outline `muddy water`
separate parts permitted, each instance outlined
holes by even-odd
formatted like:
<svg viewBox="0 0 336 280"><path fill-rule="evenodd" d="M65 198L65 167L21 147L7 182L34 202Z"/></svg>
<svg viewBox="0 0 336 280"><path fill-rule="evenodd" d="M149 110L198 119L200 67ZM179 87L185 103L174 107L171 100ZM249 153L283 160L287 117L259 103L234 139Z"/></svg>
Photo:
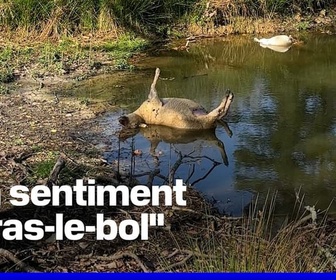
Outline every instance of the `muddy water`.
<svg viewBox="0 0 336 280"><path fill-rule="evenodd" d="M157 52L139 62L140 71L120 76L119 79L105 78L92 83L88 91L88 97L97 97L114 102L123 109L108 113L100 122L105 126L105 137L109 139L109 144L104 146L106 158L125 172L131 172L139 182L146 184L151 181L156 184L163 184L175 177L191 183L208 197L221 211L231 215L240 215L245 207L259 194L259 201L264 200L267 194L277 192L276 212L287 213L291 211L295 202L297 192L304 194L304 205L313 205L317 204L317 208L327 208L336 193L336 37L326 35L300 35L302 43L294 46L286 52L278 52L261 47L249 37L238 37L199 41L191 45L189 50ZM132 111L146 98L153 76L155 67L161 67L161 78L157 86L160 97L181 97L193 99L210 109L218 105L228 87L236 94L229 114L226 119L229 127L220 126L213 132L183 134L173 130L157 127L141 130L127 139L119 142L115 134L119 127L117 121L120 114ZM132 150L136 154L143 153L132 157ZM335 204L331 211L336 210Z"/></svg>

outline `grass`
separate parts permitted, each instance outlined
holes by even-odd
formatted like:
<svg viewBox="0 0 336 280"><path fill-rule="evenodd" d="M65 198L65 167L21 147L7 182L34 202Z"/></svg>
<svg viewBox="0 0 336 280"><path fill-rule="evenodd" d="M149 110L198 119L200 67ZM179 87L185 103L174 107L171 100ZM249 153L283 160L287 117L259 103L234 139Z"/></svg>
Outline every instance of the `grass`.
<svg viewBox="0 0 336 280"><path fill-rule="evenodd" d="M14 81L14 76L13 69L8 65L8 61L12 60L14 55L13 56L13 52L12 48L8 47L5 47L1 50L0 48L0 83L8 83Z"/></svg>
<svg viewBox="0 0 336 280"><path fill-rule="evenodd" d="M117 40L104 42L104 43L97 46L93 46L93 50L108 53L111 58L114 61L115 69L120 70L130 70L134 69L134 66L129 64L128 59L135 53L141 52L146 49L149 45L149 41L131 34L122 34Z"/></svg>
<svg viewBox="0 0 336 280"><path fill-rule="evenodd" d="M9 83L14 81L14 74L13 69L12 69L8 67L4 66L0 71L0 82L3 83Z"/></svg>
<svg viewBox="0 0 336 280"><path fill-rule="evenodd" d="M192 5L199 1L197 0L145 0L141 1L133 0L116 0L112 1L106 0L95 1L91 0L72 0L68 1L60 0L55 1L53 0L40 1L34 0L10 0L10 1L0 1L0 25L9 30L23 29L29 32L35 31L45 38L52 36L65 36L81 33L116 30L117 26L122 26L142 34L163 34L168 27L175 21L191 10Z"/></svg>
<svg viewBox="0 0 336 280"><path fill-rule="evenodd" d="M7 41L0 38L0 94L8 94L8 89L5 84L13 81L15 70L24 71L36 79L46 75L70 73L82 68L96 71L108 62L113 70L130 70L134 68L129 62L129 58L136 53L144 50L149 44L149 40L144 38L158 37L163 38L170 34L176 36L183 36L172 28L176 23L185 24L193 23L204 25L210 20L217 25L231 24L241 33L246 32L251 18L272 18L279 15L286 16L298 13L315 13L330 7L333 1L329 0L293 0L287 1L281 0L211 1L208 13L218 9L214 19L206 16L207 0L142 0L103 0L99 1L87 0L48 0L44 1L30 0L0 1L0 31L16 36L16 39ZM275 228L277 218L274 214L274 197L259 211L257 207L252 208L248 217L236 223L224 224L221 230L213 230L213 220L208 219L207 238L194 239L189 235L188 244L176 244L193 255L183 265L185 271L335 271L334 253L335 237L326 235L325 230L327 226L324 218L319 224L309 223L301 223L303 211L300 204L300 214L294 221ZM47 178L54 164L55 158L53 154L48 158L32 166L32 181ZM245 52L222 53L224 57L237 58L243 63L247 56ZM308 28L308 22L302 21L298 28L303 31ZM33 35L34 42L20 40ZM163 259L161 267L169 267L168 261ZM78 175L68 172L69 181ZM21 139L16 139L15 145L24 145ZM89 103L89 99L82 99L83 104Z"/></svg>
<svg viewBox="0 0 336 280"><path fill-rule="evenodd" d="M0 32L2 36L0 43L0 63L1 69L0 82L8 82L13 80L11 73L16 66L21 67L36 59L44 68L42 72L67 73L72 64L85 62L90 66L97 62L94 56L93 51L104 51L115 61L116 69L132 69L127 60L133 53L144 50L152 38L182 37L193 30L188 30L187 26L196 25L204 31L219 26L223 27L223 33L253 33L266 32L271 30L254 24L256 19L268 19L267 25L272 25L272 19L283 16L292 16L298 13L303 15L317 13L323 9L331 8L333 0L292 0L288 1L280 0L231 0L227 1L213 0L209 1L203 0L116 0L112 1L106 0L95 1L91 0L49 0L43 1L29 0L0 1ZM308 21L296 22L298 30L305 30L310 26ZM31 41L43 43L45 46L31 46ZM110 38L109 42L101 38ZM87 38L79 41L78 38ZM9 37L7 41L2 38ZM11 44L16 41L16 45Z"/></svg>
<svg viewBox="0 0 336 280"><path fill-rule="evenodd" d="M10 94L9 93L9 88L8 87L1 84L0 85L0 95Z"/></svg>
<svg viewBox="0 0 336 280"><path fill-rule="evenodd" d="M43 179L48 178L49 175L53 167L54 167L55 161L54 159L50 159L40 162L36 163L36 165L34 165L33 170L34 177Z"/></svg>
<svg viewBox="0 0 336 280"><path fill-rule="evenodd" d="M222 12L226 17L230 18L238 16L251 17L261 17L259 16L267 17L271 17L276 14L284 16L291 15L298 13L307 13L311 14L327 8L331 7L334 2L331 0L287 0L245 0L247 1L234 0L228 1L224 3L220 0L212 0L212 5L217 8L220 8Z"/></svg>
<svg viewBox="0 0 336 280"><path fill-rule="evenodd" d="M29 185L35 185L42 180L45 181L49 176L54 166L59 155L59 153L54 151L44 152L41 146L33 146L32 148L36 154L36 158L32 162L28 164L28 171L29 169L28 175L24 180L24 184ZM82 178L87 171L84 166L80 166L77 168L72 168L66 167L62 170L62 174L60 177L64 180L64 185L67 182L73 181L73 178Z"/></svg>
<svg viewBox="0 0 336 280"><path fill-rule="evenodd" d="M43 39L78 36L80 34L90 34L102 32L112 33L116 35L122 30L131 31L151 38L156 37L165 38L174 34L179 34L174 27L178 25L198 24L205 27L210 22L217 26L235 23L237 25L236 18L264 18L271 19L276 17L293 16L297 14L311 15L325 9L332 8L333 0L250 0L230 0L226 1L216 0L141 0L102 0L98 1L88 0L72 0L68 1L60 0L48 0L44 1L30 0L11 0L7 1L0 1L0 21L1 31L7 31L22 35L33 34Z"/></svg>
<svg viewBox="0 0 336 280"><path fill-rule="evenodd" d="M135 52L143 50L148 45L148 41L144 40L146 39L139 38L133 35L128 34L124 34L117 39L119 40L106 42L104 44L99 47L101 50L109 52L118 51L126 53Z"/></svg>
<svg viewBox="0 0 336 280"><path fill-rule="evenodd" d="M189 238L189 246L178 244L177 247L185 258L179 258L182 264L175 268L164 259L160 260L163 269L202 272L216 272L220 271L231 272L323 272L336 270L335 259L332 254L336 239L333 235L326 235L326 216L319 217L319 223L306 218L311 216L309 211L303 211L302 199L297 205L298 209L293 211L295 218L290 222L286 219L274 216L275 195L266 198L260 211L256 205L250 209L249 216L240 221L228 222L215 231L209 215L209 225L207 234L208 238L201 238L197 239ZM185 257L186 253L190 256Z"/></svg>
<svg viewBox="0 0 336 280"><path fill-rule="evenodd" d="M122 33L117 38L106 36L93 36L65 37L55 40L38 40L22 44L18 42L11 40L6 41L2 46L0 43L0 83L8 83L14 81L14 72L20 73L24 72L36 79L52 75L60 75L74 73L78 70L89 75L99 72L107 72L111 70L131 70L135 67L129 63L129 59L134 55L148 47L149 41L133 34L129 33ZM1 92L7 92L2 85Z"/></svg>
<svg viewBox="0 0 336 280"><path fill-rule="evenodd" d="M283 0L245 0L247 1L235 0L224 1L218 0L202 1L195 5L192 13L186 19L189 33L211 33L234 34L269 33L274 33L279 30L288 29L304 30L314 26L319 27L315 24L314 20L321 11L334 13L332 11L335 6L335 2L331 0L306 0L302 1L294 0L287 1ZM301 23L302 19L307 22Z"/></svg>

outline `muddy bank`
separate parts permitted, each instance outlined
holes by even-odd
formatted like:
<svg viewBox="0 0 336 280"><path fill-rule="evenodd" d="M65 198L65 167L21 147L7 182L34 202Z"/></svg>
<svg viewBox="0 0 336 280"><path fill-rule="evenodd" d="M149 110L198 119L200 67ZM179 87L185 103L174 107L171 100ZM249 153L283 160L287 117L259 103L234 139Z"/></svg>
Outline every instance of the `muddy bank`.
<svg viewBox="0 0 336 280"><path fill-rule="evenodd" d="M65 80L61 78L48 79L44 80L44 88L41 90L39 84L34 81L20 80L20 85L11 88L12 94L0 95L0 112L1 118L0 122L1 164L1 176L0 180L1 188L5 189L14 184L30 184L35 183L39 180L44 179L45 171L40 172L44 174L34 174L34 170L30 168L30 165L46 163L45 169L48 169L48 162L54 161L58 154L63 152L76 159L77 163L88 161L94 164L99 161L99 151L95 150L91 145L81 138L80 132L82 127L89 128L92 124L96 112L80 101L75 101L58 95L58 88L73 85L70 81Z"/></svg>

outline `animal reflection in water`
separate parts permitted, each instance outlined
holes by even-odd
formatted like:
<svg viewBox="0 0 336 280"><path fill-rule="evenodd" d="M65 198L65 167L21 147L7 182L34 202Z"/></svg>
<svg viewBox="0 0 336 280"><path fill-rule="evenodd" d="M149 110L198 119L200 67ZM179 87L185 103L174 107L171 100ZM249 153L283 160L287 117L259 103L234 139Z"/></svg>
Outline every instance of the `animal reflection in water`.
<svg viewBox="0 0 336 280"><path fill-rule="evenodd" d="M148 184L151 184L155 176L162 179L167 182L171 182L175 177L177 169L183 165L187 165L191 169L187 178L182 178L188 183L193 175L199 175L199 178L189 183L193 184L204 179L218 166L222 164L228 167L228 159L223 142L216 136L215 129L201 130L179 129L162 126L152 125L147 127L134 129L128 128L123 128L120 132L119 137L121 141L125 141L137 135L142 136L149 141L150 145L148 153L152 157L155 164L155 171L149 170L144 172L143 175L147 173L149 177ZM161 142L168 144L170 152L176 153L175 162L169 162L169 170L163 170L159 168L163 165L162 161L167 161L170 155L164 154L157 149ZM201 167L206 170L204 175L195 172L195 165L199 164L203 160L210 162ZM214 148L214 152L218 151L218 161L205 153L209 147ZM219 122L230 138L233 134L225 121ZM142 156L146 156L147 150L142 150ZM132 174L133 177L140 177L142 174ZM133 148L132 157L136 157L134 154L134 147ZM135 170L140 168L134 167Z"/></svg>
<svg viewBox="0 0 336 280"><path fill-rule="evenodd" d="M259 45L263 48L267 48L273 50L273 51L283 53L288 51L291 47L292 46L277 46L265 45L261 44Z"/></svg>

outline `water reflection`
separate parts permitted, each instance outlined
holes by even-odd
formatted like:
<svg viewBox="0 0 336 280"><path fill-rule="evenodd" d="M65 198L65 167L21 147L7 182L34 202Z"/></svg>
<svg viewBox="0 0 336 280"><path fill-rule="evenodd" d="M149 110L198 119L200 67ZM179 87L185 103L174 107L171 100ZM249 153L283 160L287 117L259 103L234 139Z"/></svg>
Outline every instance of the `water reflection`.
<svg viewBox="0 0 336 280"><path fill-rule="evenodd" d="M283 53L288 51L291 47L292 46L277 46L267 45L261 44L259 45L263 48L267 48L276 52L278 52Z"/></svg>
<svg viewBox="0 0 336 280"><path fill-rule="evenodd" d="M199 182L194 186L209 196L227 205L230 200L230 213L238 216L246 202L251 199L253 193L260 193L261 200L270 191L277 190L279 194L276 211L286 213L291 210L296 199L295 193L299 188L305 195L304 205L312 205L316 203L318 208L326 208L336 194L336 132L336 82L335 78L336 60L335 52L336 40L334 36L312 34L299 37L305 44L292 46L289 52L280 53L262 48L246 37L224 38L220 40L200 41L190 45L189 52L181 51L171 51L158 53L143 59L138 65L143 71L126 75L115 83L110 77L100 82L108 99L116 95L119 103L127 113L137 108L146 97L154 69L158 67L162 69L162 80L158 85L158 91L161 97L180 97L192 99L209 109L217 105L229 87L235 94L235 99L231 107L227 120L234 134L230 139L222 127L218 127L215 132L217 138L224 143L229 165L219 164L205 180ZM165 166L167 176L170 168L178 159L179 155L174 149L179 145L184 154L203 148L203 153L217 162L224 162L217 148L211 148L209 144L201 140L186 144L170 144L165 142L159 142L155 150L161 152L160 161L160 168ZM141 133L123 143L148 152L135 159L135 168L154 170L156 166L150 153L150 141ZM194 174L204 175L213 164L205 159L194 163L196 169ZM192 169L191 163L177 169L176 175L187 179ZM117 157L113 143L106 155L110 161ZM110 120L109 125L116 127L119 123ZM123 85L123 90L115 87L116 83ZM111 134L110 138L117 139L117 136ZM148 164L144 159L151 159ZM336 205L331 209L336 212Z"/></svg>
<svg viewBox="0 0 336 280"><path fill-rule="evenodd" d="M131 181L135 180L140 183L148 185L157 184L161 185L172 182L178 178L182 178L184 182L198 187L204 194L223 214L236 215L240 215L242 211L251 201L253 194L248 191L236 191L227 186L231 184L232 170L229 163L230 159L226 152L223 139L227 140L232 137L233 133L225 122L219 122L217 129L205 130L181 130L167 127L157 126L149 126L145 128L131 129L122 128L119 133L120 139L118 151L116 150L106 153L106 158L111 162L118 159L118 169L123 173L128 172Z"/></svg>
<svg viewBox="0 0 336 280"><path fill-rule="evenodd" d="M183 144L194 143L198 142L202 143L197 153L199 157L207 157L206 155L202 155L202 145L209 145L215 147L217 147L222 159L221 162L227 166L229 164L227 155L225 150L224 143L217 137L215 133L215 129L203 130L190 130L171 128L169 127L152 125L144 128L132 129L123 128L120 132L119 136L121 140L125 141L127 139L134 136L139 133L144 137L150 142L150 148L149 152L158 163L159 161L159 154L157 151L158 146L160 142L164 142L168 144L174 144L174 148L176 144ZM232 136L232 132L228 126L226 122L221 122L221 124L229 136L230 137ZM177 148L176 150L181 156L186 157L187 155ZM192 144L191 147L195 148L196 144ZM195 149L192 153L196 152Z"/></svg>

